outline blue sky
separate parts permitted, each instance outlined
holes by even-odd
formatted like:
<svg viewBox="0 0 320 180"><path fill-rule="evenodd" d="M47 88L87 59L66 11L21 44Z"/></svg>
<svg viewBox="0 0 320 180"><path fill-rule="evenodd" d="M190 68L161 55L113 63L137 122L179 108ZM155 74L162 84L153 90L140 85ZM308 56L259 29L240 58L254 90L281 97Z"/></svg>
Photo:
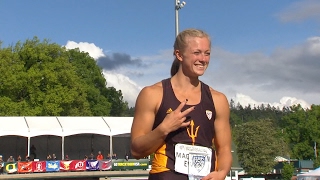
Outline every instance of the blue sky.
<svg viewBox="0 0 320 180"><path fill-rule="evenodd" d="M192 0L186 0L186 4L179 12L179 30L190 28L201 28L211 35L212 41L212 53L210 67L201 79L215 89L226 94L229 99L233 99L244 105L267 103L277 106L290 105L296 103L300 103L306 106L320 103L320 0L248 0L244 1ZM140 89L168 77L172 59L172 48L175 36L175 13L174 8L175 0L157 1L140 0L136 1L122 0L31 0L0 0L0 40L4 47L36 36L42 39L48 39L68 48L78 47L92 56L103 69L108 85L122 90L125 98L132 107Z"/></svg>

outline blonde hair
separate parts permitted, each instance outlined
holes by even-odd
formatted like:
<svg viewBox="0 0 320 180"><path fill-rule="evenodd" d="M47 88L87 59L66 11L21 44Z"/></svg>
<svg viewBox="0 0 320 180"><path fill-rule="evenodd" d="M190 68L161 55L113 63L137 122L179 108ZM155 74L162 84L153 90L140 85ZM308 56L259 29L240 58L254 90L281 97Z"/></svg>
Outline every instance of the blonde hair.
<svg viewBox="0 0 320 180"><path fill-rule="evenodd" d="M183 51L188 45L187 37L195 37L206 38L208 39L210 43L210 47L211 47L211 43L210 36L205 32L201 30L190 28L192 29L187 29L179 33L176 38L174 44L174 50L173 55L175 55L175 51L178 50ZM179 61L176 56L171 67L171 76L174 76L178 71L180 65L180 61Z"/></svg>

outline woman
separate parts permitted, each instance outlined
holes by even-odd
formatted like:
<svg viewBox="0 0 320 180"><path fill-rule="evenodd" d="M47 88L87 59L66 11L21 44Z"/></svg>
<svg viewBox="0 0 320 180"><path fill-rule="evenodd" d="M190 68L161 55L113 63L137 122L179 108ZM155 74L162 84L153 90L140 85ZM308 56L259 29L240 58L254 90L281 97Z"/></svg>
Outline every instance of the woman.
<svg viewBox="0 0 320 180"><path fill-rule="evenodd" d="M51 161L52 159L51 155L49 153L46 158L48 160L46 161Z"/></svg>
<svg viewBox="0 0 320 180"><path fill-rule="evenodd" d="M133 156L138 159L142 158L154 153L154 157L149 175L149 179L176 179L174 180L196 179L209 180L207 179L224 180L230 169L232 161L231 148L231 135L229 121L229 107L227 99L225 95L213 89L199 80L199 76L203 75L208 66L210 60L211 44L210 37L205 32L195 29L188 29L179 33L174 44L174 51L175 59L172 64L171 73L172 77L142 89L137 98L135 108L135 113L131 131L131 151ZM215 151L212 147L214 143Z"/></svg>

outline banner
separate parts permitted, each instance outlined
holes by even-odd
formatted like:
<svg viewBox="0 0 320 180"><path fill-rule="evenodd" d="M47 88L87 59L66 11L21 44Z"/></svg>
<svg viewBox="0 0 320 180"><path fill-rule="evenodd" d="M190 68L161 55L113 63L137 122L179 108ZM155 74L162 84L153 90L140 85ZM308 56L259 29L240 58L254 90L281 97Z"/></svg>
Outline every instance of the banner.
<svg viewBox="0 0 320 180"><path fill-rule="evenodd" d="M17 168L17 163L15 162L5 162L4 165L4 169L3 167L4 172L9 174L16 173L17 173L18 167Z"/></svg>
<svg viewBox="0 0 320 180"><path fill-rule="evenodd" d="M150 159L140 159L139 160L133 159L129 159L128 161L124 159L119 159L117 160L112 160L112 170L125 170L142 169L148 169Z"/></svg>
<svg viewBox="0 0 320 180"><path fill-rule="evenodd" d="M32 162L18 162L18 173L29 173L33 172Z"/></svg>
<svg viewBox="0 0 320 180"><path fill-rule="evenodd" d="M70 171L70 165L72 161L60 161L60 171Z"/></svg>
<svg viewBox="0 0 320 180"><path fill-rule="evenodd" d="M60 169L60 161L46 161L46 172L58 172Z"/></svg>
<svg viewBox="0 0 320 180"><path fill-rule="evenodd" d="M73 171L86 171L86 161L84 160L72 160L71 164L70 165L70 170Z"/></svg>
<svg viewBox="0 0 320 180"><path fill-rule="evenodd" d="M112 160L111 159L109 160L100 160L99 163L99 169L102 170L111 170L112 166Z"/></svg>
<svg viewBox="0 0 320 180"><path fill-rule="evenodd" d="M97 160L87 160L86 163L86 170L92 171L99 170L99 161Z"/></svg>
<svg viewBox="0 0 320 180"><path fill-rule="evenodd" d="M32 164L33 168L33 172L46 172L46 161L33 161Z"/></svg>

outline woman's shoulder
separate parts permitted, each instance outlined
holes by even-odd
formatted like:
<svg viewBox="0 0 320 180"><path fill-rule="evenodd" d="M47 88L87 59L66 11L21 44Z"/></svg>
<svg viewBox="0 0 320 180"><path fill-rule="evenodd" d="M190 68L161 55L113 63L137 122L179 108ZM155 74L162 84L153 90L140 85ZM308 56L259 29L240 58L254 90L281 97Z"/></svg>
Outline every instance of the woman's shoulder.
<svg viewBox="0 0 320 180"><path fill-rule="evenodd" d="M209 87L212 97L216 105L219 101L219 103L225 102L228 102L227 98L225 94L219 91L214 89L211 87Z"/></svg>
<svg viewBox="0 0 320 180"><path fill-rule="evenodd" d="M152 85L146 86L143 88L142 89L140 93L141 94L145 94L149 96L150 95L156 95L161 92L162 92L162 82L158 82Z"/></svg>
<svg viewBox="0 0 320 180"><path fill-rule="evenodd" d="M163 94L162 82L161 81L152 85L146 86L141 90L137 98L135 107L138 109L140 109L140 107L145 110L145 109L149 109L153 111L157 111L156 110L160 105Z"/></svg>

